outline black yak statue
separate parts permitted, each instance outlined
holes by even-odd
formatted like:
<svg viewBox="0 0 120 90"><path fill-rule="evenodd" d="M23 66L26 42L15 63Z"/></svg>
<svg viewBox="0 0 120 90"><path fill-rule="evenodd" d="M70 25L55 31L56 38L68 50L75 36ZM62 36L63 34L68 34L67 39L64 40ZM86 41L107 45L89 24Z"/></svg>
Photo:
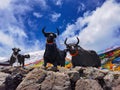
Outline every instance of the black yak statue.
<svg viewBox="0 0 120 90"><path fill-rule="evenodd" d="M66 54L66 50L59 50L57 47L55 40L57 37L58 34L59 36L59 31L57 28L57 34L56 34L52 32L45 32L45 26L42 30L42 32L46 38L46 45L44 55L43 59L44 57L44 67L46 67L47 63L49 63L53 64L54 67L57 67L57 65L64 66L65 66L65 60Z"/></svg>
<svg viewBox="0 0 120 90"><path fill-rule="evenodd" d="M67 37L66 40L65 39L64 43L66 46L68 52L69 50L69 52L72 57L72 63L73 67L77 66L81 66L85 67L89 66L96 67L100 67L101 65L101 61L99 57L95 51L91 50L86 50L81 47L77 44L79 44L79 39L77 36L77 40L78 40L76 44L75 43L71 43L67 44Z"/></svg>

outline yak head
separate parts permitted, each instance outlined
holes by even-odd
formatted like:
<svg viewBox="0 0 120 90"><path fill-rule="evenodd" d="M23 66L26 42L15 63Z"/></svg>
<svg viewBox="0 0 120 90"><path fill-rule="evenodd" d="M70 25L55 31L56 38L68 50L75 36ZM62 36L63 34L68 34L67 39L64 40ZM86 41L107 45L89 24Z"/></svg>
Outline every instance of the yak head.
<svg viewBox="0 0 120 90"><path fill-rule="evenodd" d="M57 37L58 34L59 36L59 31L57 27L57 34L56 34L52 32L45 32L45 26L42 30L42 32L47 39L46 40L47 43L53 43L54 42L56 37Z"/></svg>
<svg viewBox="0 0 120 90"><path fill-rule="evenodd" d="M12 48L13 52L14 55L18 55L18 54L21 50L18 48Z"/></svg>
<svg viewBox="0 0 120 90"><path fill-rule="evenodd" d="M80 46L78 45L79 43L79 38L77 36L77 43L71 43L67 44L67 37L64 42L64 43L66 46L68 52L70 52L71 56L75 56L79 53L78 52Z"/></svg>

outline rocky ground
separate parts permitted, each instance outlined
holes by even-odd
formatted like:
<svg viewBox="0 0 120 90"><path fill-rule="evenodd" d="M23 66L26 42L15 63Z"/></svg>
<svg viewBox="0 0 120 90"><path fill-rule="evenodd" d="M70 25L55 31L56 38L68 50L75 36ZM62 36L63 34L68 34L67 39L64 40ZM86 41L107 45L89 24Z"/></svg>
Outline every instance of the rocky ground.
<svg viewBox="0 0 120 90"><path fill-rule="evenodd" d="M96 68L88 67L77 67L69 69L67 69L63 67L58 68L57 72L56 70L55 72L53 68L44 69L40 67L38 68L32 69L34 68L24 69L20 67L1 67L0 70L0 90L120 90L120 72L116 72L105 70L101 70Z"/></svg>

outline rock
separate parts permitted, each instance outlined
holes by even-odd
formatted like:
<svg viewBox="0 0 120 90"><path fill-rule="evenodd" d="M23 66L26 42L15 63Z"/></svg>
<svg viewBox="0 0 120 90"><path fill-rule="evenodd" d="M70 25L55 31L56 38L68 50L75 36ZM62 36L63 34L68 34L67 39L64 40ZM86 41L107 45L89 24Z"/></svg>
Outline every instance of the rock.
<svg viewBox="0 0 120 90"><path fill-rule="evenodd" d="M14 75L20 73L20 74L24 74L24 75L31 71L32 69L27 68L29 69L25 69L21 67L15 67L7 66L0 69L1 72L8 73Z"/></svg>
<svg viewBox="0 0 120 90"><path fill-rule="evenodd" d="M23 78L23 75L21 74L17 74L15 75L8 75L10 76L6 77L5 82L5 86L7 90L16 90L17 87L21 82Z"/></svg>
<svg viewBox="0 0 120 90"><path fill-rule="evenodd" d="M111 87L113 90L118 90L118 87L120 87L120 72L109 72L104 78L104 80L107 86Z"/></svg>
<svg viewBox="0 0 120 90"><path fill-rule="evenodd" d="M41 86L41 90L71 90L71 87L69 77L67 74L56 72L57 73L49 71L47 74L47 76L43 82L42 82Z"/></svg>
<svg viewBox="0 0 120 90"><path fill-rule="evenodd" d="M40 88L41 81L42 83L45 78L47 73L45 72L47 71L37 68L33 70L29 73L27 75L25 78L20 84L17 88L16 90L39 90Z"/></svg>
<svg viewBox="0 0 120 90"><path fill-rule="evenodd" d="M71 70L76 71L78 71L80 75L80 77L83 77L87 79L87 78L92 79L97 79L102 78L110 71L103 70L97 69L99 68L91 67L77 67L79 66L76 67L71 69Z"/></svg>
<svg viewBox="0 0 120 90"><path fill-rule="evenodd" d="M68 71L70 71L70 70L64 67L59 67L58 69L60 73L64 73Z"/></svg>
<svg viewBox="0 0 120 90"><path fill-rule="evenodd" d="M112 83L113 88L115 86L116 86L120 85L120 72L115 72L117 71L113 72L109 72L113 75L114 79Z"/></svg>
<svg viewBox="0 0 120 90"><path fill-rule="evenodd" d="M21 67L15 67L7 66L3 66L5 67L2 67L1 66L0 71L4 73L8 73L9 76L6 77L4 81L6 83L4 84L6 89L9 90L15 90L16 88L21 82L27 73L30 72L31 69L24 69Z"/></svg>
<svg viewBox="0 0 120 90"><path fill-rule="evenodd" d="M107 86L113 86L113 82L115 81L114 75L112 73L108 73L104 78L104 80Z"/></svg>
<svg viewBox="0 0 120 90"><path fill-rule="evenodd" d="M80 77L79 72L75 71L67 71L66 74L68 74L69 77L72 82L76 82Z"/></svg>
<svg viewBox="0 0 120 90"><path fill-rule="evenodd" d="M5 90L6 87L6 90L119 90L120 86L120 72L106 70L102 70L97 68L91 67L77 67L68 69L64 67L58 67L57 69L52 67L46 68L34 68L36 69L30 68L30 69L28 68L24 69L20 67L0 67L0 86L0 90ZM7 73L9 74L6 74Z"/></svg>
<svg viewBox="0 0 120 90"><path fill-rule="evenodd" d="M4 67L0 68L0 72L8 73L11 74L13 69L13 67L9 66Z"/></svg>
<svg viewBox="0 0 120 90"><path fill-rule="evenodd" d="M57 72L58 70L58 68L56 67L49 67L45 70L50 71L52 71Z"/></svg>
<svg viewBox="0 0 120 90"><path fill-rule="evenodd" d="M71 70L80 72L86 69L87 68L83 67L76 66L75 68L71 68Z"/></svg>
<svg viewBox="0 0 120 90"><path fill-rule="evenodd" d="M5 85L6 84L1 84L0 86L0 90L6 90Z"/></svg>
<svg viewBox="0 0 120 90"><path fill-rule="evenodd" d="M84 77L84 73L82 72L87 68L83 67L78 67L78 66L74 68L71 68L72 71L76 71L79 72L80 77Z"/></svg>
<svg viewBox="0 0 120 90"><path fill-rule="evenodd" d="M113 84L112 82L112 86L116 86L120 85L120 76L118 79L114 79Z"/></svg>
<svg viewBox="0 0 120 90"><path fill-rule="evenodd" d="M76 84L75 89L76 90L104 90L102 88L96 80L88 79L79 79Z"/></svg>
<svg viewBox="0 0 120 90"><path fill-rule="evenodd" d="M10 76L9 75L9 74L1 72L0 73L0 90L5 90L5 84L4 84L6 77Z"/></svg>
<svg viewBox="0 0 120 90"><path fill-rule="evenodd" d="M85 68L85 70L83 72L85 78L92 79L97 79L104 78L104 77L107 73L108 72L103 72L100 70L96 68L90 67L89 67Z"/></svg>
<svg viewBox="0 0 120 90"><path fill-rule="evenodd" d="M80 79L80 75L78 71L77 71L71 70L73 71L68 71L65 73L69 76L71 84L71 89L74 90L75 90L75 85L76 81Z"/></svg>
<svg viewBox="0 0 120 90"><path fill-rule="evenodd" d="M120 90L120 83L118 86L114 87L112 87L112 90Z"/></svg>

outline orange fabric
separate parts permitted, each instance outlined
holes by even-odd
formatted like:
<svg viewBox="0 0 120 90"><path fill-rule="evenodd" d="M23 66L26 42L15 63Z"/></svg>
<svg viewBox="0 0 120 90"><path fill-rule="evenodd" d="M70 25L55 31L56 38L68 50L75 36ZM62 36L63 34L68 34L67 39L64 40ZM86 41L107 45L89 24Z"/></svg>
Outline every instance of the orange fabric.
<svg viewBox="0 0 120 90"><path fill-rule="evenodd" d="M46 40L47 44L53 44L53 42L47 42Z"/></svg>
<svg viewBox="0 0 120 90"><path fill-rule="evenodd" d="M78 55L78 50L73 54L71 54L69 55L74 56Z"/></svg>

